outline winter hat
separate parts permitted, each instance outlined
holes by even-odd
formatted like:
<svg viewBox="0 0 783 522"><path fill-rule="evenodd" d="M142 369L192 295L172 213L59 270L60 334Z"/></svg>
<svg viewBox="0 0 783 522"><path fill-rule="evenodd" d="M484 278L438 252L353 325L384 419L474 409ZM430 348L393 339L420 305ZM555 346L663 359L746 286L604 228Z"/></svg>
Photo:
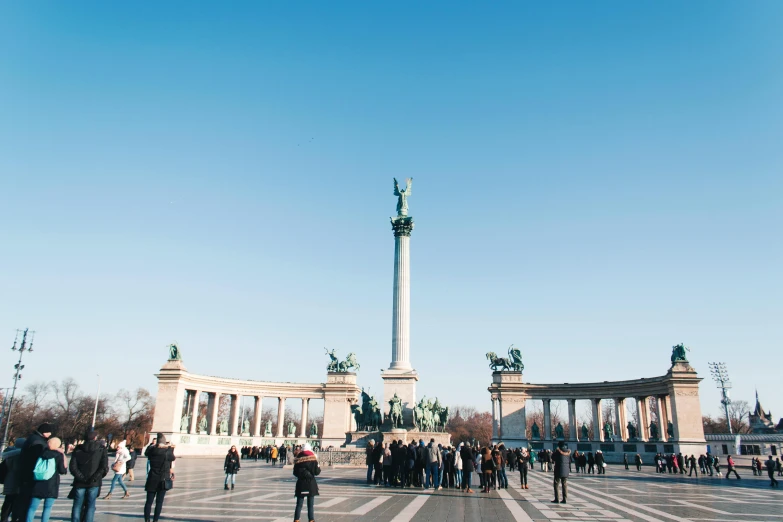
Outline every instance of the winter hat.
<svg viewBox="0 0 783 522"><path fill-rule="evenodd" d="M310 443L305 443L303 446L303 451L312 451L312 447Z"/></svg>
<svg viewBox="0 0 783 522"><path fill-rule="evenodd" d="M42 423L37 429L37 430L40 434L49 433L53 433L54 429L53 425L49 423Z"/></svg>
<svg viewBox="0 0 783 522"><path fill-rule="evenodd" d="M97 439L97 435L98 435L96 431L89 431L86 435L86 440L91 441L93 441Z"/></svg>

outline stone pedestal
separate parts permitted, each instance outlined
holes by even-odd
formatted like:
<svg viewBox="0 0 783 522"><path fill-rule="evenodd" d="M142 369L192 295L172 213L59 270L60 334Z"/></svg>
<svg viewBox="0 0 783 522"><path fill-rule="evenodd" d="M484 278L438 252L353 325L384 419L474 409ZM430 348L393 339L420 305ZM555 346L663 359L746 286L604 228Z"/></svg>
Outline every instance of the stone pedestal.
<svg viewBox="0 0 783 522"><path fill-rule="evenodd" d="M162 432L167 433L179 433L183 412L183 403L185 398L186 386L182 378L187 374L187 370L181 360L169 360L161 367L160 371L156 376L158 380L158 389L152 433Z"/></svg>
<svg viewBox="0 0 783 522"><path fill-rule="evenodd" d="M403 426L413 426L413 409L416 404L416 384L419 379L417 372L414 370L393 370L389 369L381 372L381 376L384 382L384 388L383 401L381 405L385 418L388 414L389 402L395 394L402 400L403 416Z"/></svg>
<svg viewBox="0 0 783 522"><path fill-rule="evenodd" d="M323 447L333 446L338 447L344 444L346 440L346 434L354 429L350 406L358 401L361 390L356 384L356 373L350 372L328 372L327 381L324 387L324 417L323 432L321 436Z"/></svg>
<svg viewBox="0 0 783 522"><path fill-rule="evenodd" d="M674 436L669 442L675 444L675 451L697 455L706 453L706 442L703 429L699 396L699 383L702 379L698 377L695 370L685 361L679 361L674 363L668 373L669 379L669 394L671 410L671 418L674 428Z"/></svg>
<svg viewBox="0 0 783 522"><path fill-rule="evenodd" d="M525 407L527 396L524 389L522 372L504 371L495 371L493 375L493 382L489 389L493 400L497 402L495 414L497 418L497 433L493 443L502 441L509 447L527 446L526 431L526 411Z"/></svg>
<svg viewBox="0 0 783 522"><path fill-rule="evenodd" d="M392 441L401 440L406 444L413 442L417 443L421 440L424 441L425 445L429 444L430 440L434 439L436 445L439 444L446 446L451 445L451 438L449 433L445 432L422 432L410 430L398 430L400 429L387 432L382 432L383 442L391 444Z"/></svg>

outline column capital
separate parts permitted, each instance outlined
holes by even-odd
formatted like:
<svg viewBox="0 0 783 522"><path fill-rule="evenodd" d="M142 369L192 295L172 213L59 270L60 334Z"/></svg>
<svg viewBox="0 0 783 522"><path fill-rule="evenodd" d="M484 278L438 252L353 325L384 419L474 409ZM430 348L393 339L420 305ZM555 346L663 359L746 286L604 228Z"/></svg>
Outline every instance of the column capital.
<svg viewBox="0 0 783 522"><path fill-rule="evenodd" d="M397 216L390 218L392 227L395 237L410 237L414 226L414 222L412 216Z"/></svg>

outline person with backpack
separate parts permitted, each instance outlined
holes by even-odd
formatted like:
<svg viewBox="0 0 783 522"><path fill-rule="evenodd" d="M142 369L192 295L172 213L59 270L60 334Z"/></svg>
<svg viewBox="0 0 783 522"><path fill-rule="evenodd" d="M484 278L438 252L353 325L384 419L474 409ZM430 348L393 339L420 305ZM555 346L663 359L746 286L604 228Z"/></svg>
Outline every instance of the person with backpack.
<svg viewBox="0 0 783 522"><path fill-rule="evenodd" d="M107 449L97 442L97 434L94 430L86 434L86 441L75 448L70 460L69 471L74 478L73 487L69 498L73 498L73 503L71 515L71 522L93 522L96 500L99 495L102 481L109 471Z"/></svg>
<svg viewBox="0 0 783 522"><path fill-rule="evenodd" d="M64 454L60 438L52 437L47 442L47 449L43 451L33 470L34 482L31 499L26 518L26 522L34 522L36 512L43 499L44 503L41 522L48 522L53 505L59 494L60 476L67 473Z"/></svg>
<svg viewBox="0 0 783 522"><path fill-rule="evenodd" d="M48 450L47 442L54 430L54 426L48 423L43 423L31 434L26 439L19 458L19 491L17 500L18 504L18 512L23 519L29 509L33 493L35 483L34 474L34 469L37 464L38 460L44 452Z"/></svg>
<svg viewBox="0 0 783 522"><path fill-rule="evenodd" d="M165 498L166 492L173 487L174 474L172 471L176 458L174 454L174 446L169 445L164 433L157 433L157 445L146 448L145 454L150 464L150 472L145 483L146 501L144 507L144 522L150 522L150 518L153 500L155 503L155 508L153 521L158 522Z"/></svg>
<svg viewBox="0 0 783 522"><path fill-rule="evenodd" d="M110 489L104 500L110 499L116 484L118 483L124 492L123 500L130 497L129 491L123 481L123 476L126 472L126 464L131 458L126 446L126 441L122 440L118 445L114 462L111 467L115 474L111 482Z"/></svg>
<svg viewBox="0 0 783 522"><path fill-rule="evenodd" d="M18 438L12 447L7 448L2 455L3 461L0 468L4 468L3 493L5 497L0 514L0 522L8 522L9 518L14 522L20 522L23 518L16 507L19 489L19 459L25 440L24 438Z"/></svg>

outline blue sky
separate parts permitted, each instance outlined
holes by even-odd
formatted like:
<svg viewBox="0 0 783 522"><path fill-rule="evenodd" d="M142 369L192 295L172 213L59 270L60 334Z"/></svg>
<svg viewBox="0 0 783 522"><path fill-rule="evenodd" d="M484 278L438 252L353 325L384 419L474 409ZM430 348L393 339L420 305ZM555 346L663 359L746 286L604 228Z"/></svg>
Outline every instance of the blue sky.
<svg viewBox="0 0 783 522"><path fill-rule="evenodd" d="M179 340L189 371L231 377L320 383L325 378L323 346L358 354L361 384L381 394L380 372L390 361L393 241L388 219L393 213L392 176L416 178L409 206L417 225L412 238L412 362L420 374L419 393L489 410L487 351L504 352L512 342L522 349L527 379L533 382L603 381L662 375L668 368L672 344L684 341L702 377L702 408L717 414L720 398L707 373L707 361L726 361L734 382L733 398L752 401L755 387L776 416L783 414L779 388L783 333L781 211L783 148L783 4L728 2L387 3L331 2L196 4L189 2L5 2L0 9L0 183L5 218L0 229L0 334L11 344L16 327L36 328L38 349L29 356L24 382L74 376L90 391L99 372L110 391L142 385L155 389L154 373L165 360L167 342ZM15 355L9 350L0 363L6 365L9 383Z"/></svg>

